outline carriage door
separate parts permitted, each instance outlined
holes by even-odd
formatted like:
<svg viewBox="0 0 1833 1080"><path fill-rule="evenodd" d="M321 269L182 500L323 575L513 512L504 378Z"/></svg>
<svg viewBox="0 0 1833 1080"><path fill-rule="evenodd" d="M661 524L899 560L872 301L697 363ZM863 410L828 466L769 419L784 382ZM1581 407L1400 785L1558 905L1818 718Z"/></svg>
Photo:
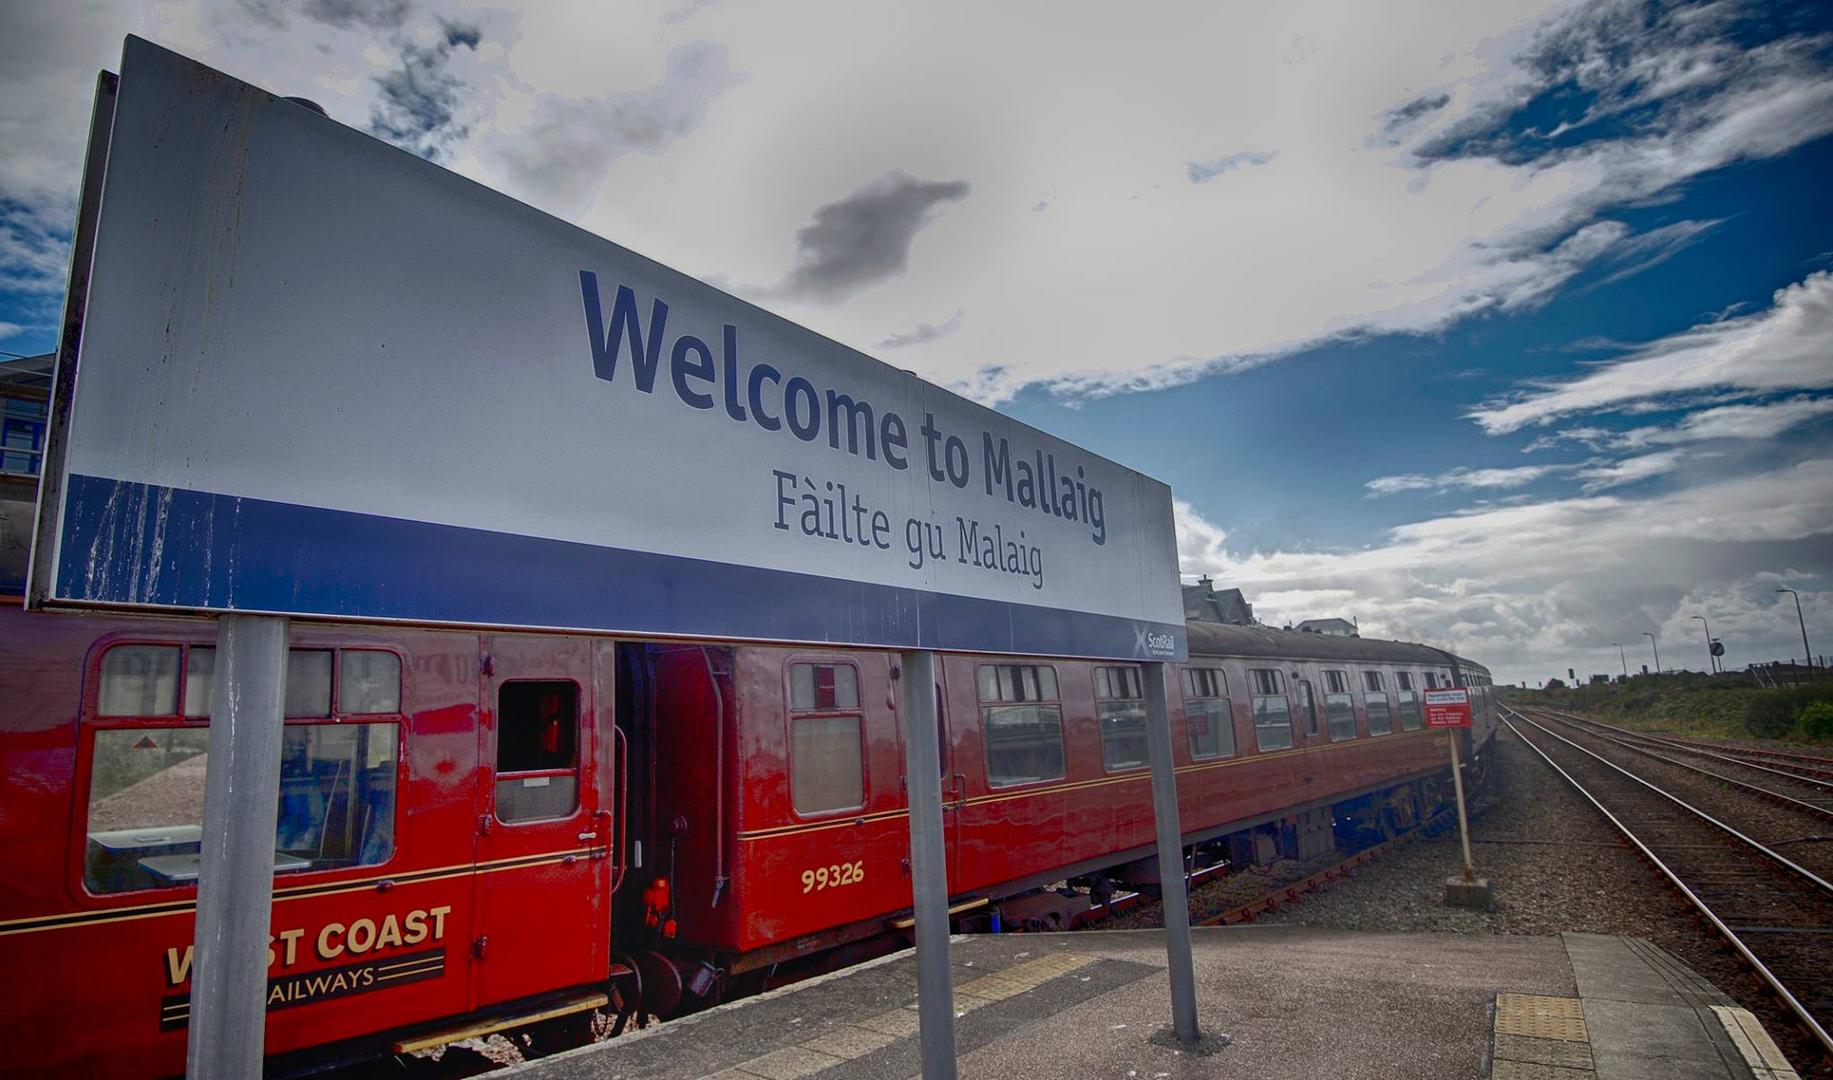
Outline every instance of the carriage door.
<svg viewBox="0 0 1833 1080"><path fill-rule="evenodd" d="M602 981L607 975L610 820L601 811L596 767L606 749L597 731L591 642L555 636L495 636L480 640L480 777L476 887L478 918L473 950L477 1003L482 1006L556 989Z"/></svg>

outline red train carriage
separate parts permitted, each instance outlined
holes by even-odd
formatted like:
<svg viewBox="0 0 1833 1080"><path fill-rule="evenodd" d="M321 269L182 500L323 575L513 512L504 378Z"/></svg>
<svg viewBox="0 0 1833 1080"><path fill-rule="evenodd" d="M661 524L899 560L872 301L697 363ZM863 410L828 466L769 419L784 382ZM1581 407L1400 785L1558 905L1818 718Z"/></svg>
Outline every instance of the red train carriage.
<svg viewBox="0 0 1833 1080"><path fill-rule="evenodd" d="M282 1073L514 1025L542 1040L566 1036L609 999L666 1014L897 946L910 895L894 662L889 654L297 624L289 665L271 947L268 1049ZM182 1071L213 649L210 623L32 614L0 606L0 765L9 781L0 800L0 998L11 1074L158 1075ZM1233 845L1239 858L1292 842L1295 821L1381 829L1405 823L1446 767L1442 738L1422 729L1418 690L1452 681L1476 689L1478 724L1466 737L1475 761L1494 726L1483 668L1422 646L1192 622L1190 664L1177 666L1172 722L1185 841L1202 849ZM938 666L945 824L950 888L964 921L1004 909L1018 922L1060 922L1088 901L1042 886L1154 879L1140 669L1126 665L949 656Z"/></svg>

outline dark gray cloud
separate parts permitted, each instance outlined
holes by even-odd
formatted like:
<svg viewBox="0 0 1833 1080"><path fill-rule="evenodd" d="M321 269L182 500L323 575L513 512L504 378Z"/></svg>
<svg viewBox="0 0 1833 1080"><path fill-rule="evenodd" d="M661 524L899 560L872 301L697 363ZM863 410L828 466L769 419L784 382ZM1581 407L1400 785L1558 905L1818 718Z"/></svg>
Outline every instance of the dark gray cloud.
<svg viewBox="0 0 1833 1080"><path fill-rule="evenodd" d="M958 329L964 317L964 311L958 311L946 321L936 324L920 324L911 330L893 334L876 343L878 348L899 348L922 344L944 337Z"/></svg>
<svg viewBox="0 0 1833 1080"><path fill-rule="evenodd" d="M906 270L910 247L917 233L933 219L939 205L965 198L971 190L967 181L925 181L895 169L846 197L816 209L813 221L798 231L796 263L779 284L766 291L770 294L827 303L841 300L867 286L893 277Z"/></svg>
<svg viewBox="0 0 1833 1080"><path fill-rule="evenodd" d="M497 139L491 152L513 181L513 189L550 211L570 217L583 210L614 161L631 151L658 153L702 123L712 100L743 79L730 69L724 46L696 41L675 49L668 57L663 78L657 85L630 94L593 99L569 99L547 94L536 101L534 122L524 131Z"/></svg>
<svg viewBox="0 0 1833 1080"><path fill-rule="evenodd" d="M411 9L410 0L308 0L303 6L303 13L316 21L345 28L364 26L379 29L397 29L403 25Z"/></svg>
<svg viewBox="0 0 1833 1080"><path fill-rule="evenodd" d="M1423 116L1443 108L1450 102L1449 94L1440 93L1435 95L1422 96L1389 111L1385 117L1385 126L1390 129L1402 127Z"/></svg>
<svg viewBox="0 0 1833 1080"><path fill-rule="evenodd" d="M482 34L475 26L441 22L441 35L433 44L400 43L400 67L374 79L380 92L371 112L370 132L430 160L439 161L452 145L469 135L469 127L459 120L459 110L465 95L465 84L448 69L456 49L476 50Z"/></svg>
<svg viewBox="0 0 1833 1080"><path fill-rule="evenodd" d="M1189 181L1194 184L1204 183L1234 169L1267 164L1277 157L1277 151L1246 151L1207 161L1187 163Z"/></svg>
<svg viewBox="0 0 1833 1080"><path fill-rule="evenodd" d="M255 19L275 28L284 28L295 13L317 22L345 29L362 27L381 30L397 30L403 26L412 10L412 0L305 0L303 4L284 0L239 0L240 7Z"/></svg>

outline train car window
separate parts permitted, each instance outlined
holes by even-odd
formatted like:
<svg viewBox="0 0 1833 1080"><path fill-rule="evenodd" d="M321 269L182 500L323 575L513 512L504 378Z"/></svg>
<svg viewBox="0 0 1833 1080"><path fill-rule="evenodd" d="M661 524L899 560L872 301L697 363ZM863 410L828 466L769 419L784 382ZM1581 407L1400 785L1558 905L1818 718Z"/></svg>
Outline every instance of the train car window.
<svg viewBox="0 0 1833 1080"><path fill-rule="evenodd" d="M290 649L288 655L285 716L289 718L322 718L331 716L332 671L332 650ZM195 645L188 649L185 685L185 716L193 718L207 718L210 714L213 697L215 648Z"/></svg>
<svg viewBox="0 0 1833 1080"><path fill-rule="evenodd" d="M1133 667L1104 667L1095 668L1097 710L1102 738L1104 765L1109 772L1144 767L1147 762L1145 721L1146 717L1140 668Z"/></svg>
<svg viewBox="0 0 1833 1080"><path fill-rule="evenodd" d="M1325 699L1328 722L1332 742L1356 738L1356 723L1353 697L1349 691L1348 672L1340 670L1326 670L1325 675L1327 692Z"/></svg>
<svg viewBox="0 0 1833 1080"><path fill-rule="evenodd" d="M1377 736L1391 733L1392 729L1391 711L1382 673L1378 671L1363 671L1365 686L1364 703L1371 735Z"/></svg>
<svg viewBox="0 0 1833 1080"><path fill-rule="evenodd" d="M1061 779L1066 775L1061 711L1055 669L1042 665L1001 665L980 665L978 678L988 786L1003 787Z"/></svg>
<svg viewBox="0 0 1833 1080"><path fill-rule="evenodd" d="M1315 737L1319 732L1319 716L1314 698L1311 681L1302 678L1296 680L1300 710L1304 721L1306 737Z"/></svg>
<svg viewBox="0 0 1833 1080"><path fill-rule="evenodd" d="M109 649L102 659L97 714L106 717L135 716L172 716L178 713L178 678L180 651L178 646L152 645L120 645Z"/></svg>
<svg viewBox="0 0 1833 1080"><path fill-rule="evenodd" d="M352 650L341 650L339 657L338 703L340 714L391 714L400 712L401 690L401 660L396 654L378 650Z"/></svg>
<svg viewBox="0 0 1833 1080"><path fill-rule="evenodd" d="M1228 697L1225 671L1215 668L1185 668L1182 672L1185 722L1191 757L1196 760L1235 756L1236 748L1231 705Z"/></svg>
<svg viewBox="0 0 1833 1080"><path fill-rule="evenodd" d="M1419 693L1415 690L1413 676L1407 672L1397 672L1396 676L1399 688L1396 697L1401 726L1404 731L1420 730L1423 723ZM1431 685L1431 673L1426 673L1427 687Z"/></svg>
<svg viewBox="0 0 1833 1080"><path fill-rule="evenodd" d="M571 815L578 806L579 728L578 686L569 680L523 680L503 683L498 693L496 772L496 818L506 823L556 819Z"/></svg>
<svg viewBox="0 0 1833 1080"><path fill-rule="evenodd" d="M208 730L207 726L118 728L97 731L91 761L84 882L91 892L104 894L196 883L200 856ZM399 727L393 723L291 724L284 727L275 847L275 873L370 865L386 861L393 853Z"/></svg>
<svg viewBox="0 0 1833 1080"><path fill-rule="evenodd" d="M1253 685L1252 708L1255 723L1257 748L1262 752L1289 748L1294 744L1289 702L1284 692L1280 671L1273 669L1250 669L1250 676Z"/></svg>
<svg viewBox="0 0 1833 1080"><path fill-rule="evenodd" d="M863 719L858 710L857 671L851 664L790 664L791 728L791 781L793 806L797 814L808 815L861 807L864 803L864 780L862 730ZM849 716L831 714L853 710Z"/></svg>

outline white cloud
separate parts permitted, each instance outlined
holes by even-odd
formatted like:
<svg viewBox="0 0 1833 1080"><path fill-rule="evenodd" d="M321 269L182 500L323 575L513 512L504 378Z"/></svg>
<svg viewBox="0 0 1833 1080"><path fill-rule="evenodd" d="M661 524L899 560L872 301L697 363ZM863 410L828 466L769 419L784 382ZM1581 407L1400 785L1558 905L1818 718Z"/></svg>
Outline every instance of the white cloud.
<svg viewBox="0 0 1833 1080"><path fill-rule="evenodd" d="M1833 388L1833 273L1821 271L1776 292L1772 306L1760 313L1699 324L1685 331L1646 344L1623 359L1606 363L1575 379L1543 383L1511 399L1487 404L1469 414L1490 434L1500 434L1578 414L1643 407L1671 407L1676 396L1720 390L1748 394Z"/></svg>
<svg viewBox="0 0 1833 1080"><path fill-rule="evenodd" d="M1479 468L1457 467L1436 476L1413 474L1383 476L1367 482L1365 486L1374 497L1414 490L1429 490L1442 493L1454 489L1507 489L1524 486L1546 476L1563 470L1562 466L1549 465L1506 468Z"/></svg>
<svg viewBox="0 0 1833 1080"><path fill-rule="evenodd" d="M1707 409L1687 415L1675 429L1655 432L1647 436L1649 442L1673 443L1728 439L1766 440L1833 413L1833 398L1796 397L1763 404L1731 405Z"/></svg>
<svg viewBox="0 0 1833 1080"><path fill-rule="evenodd" d="M1628 485L1671 472L1680 466L1686 452L1679 450L1664 450L1630 457L1614 462L1589 466L1578 470L1576 475L1584 481L1583 492L1590 493Z"/></svg>
<svg viewBox="0 0 1833 1080"><path fill-rule="evenodd" d="M1185 503L1176 505L1180 564L1185 575L1210 574L1219 584L1243 588L1263 621L1276 625L1325 614L1359 618L1365 635L1435 642L1483 661L1513 680L1559 673L1612 640L1632 640L1644 630L1660 632L1664 650L1685 636L1667 628L1688 595L1736 591L1760 607L1774 584L1757 576L1783 568L1801 575L1833 572L1833 459L1816 459L1772 471L1681 488L1640 500L1604 493L1448 514L1401 525L1368 549L1239 553L1230 549L1226 532ZM1744 660L1786 656L1790 624L1752 624L1739 643ZM1811 602L1833 609L1832 594L1816 593Z"/></svg>
<svg viewBox="0 0 1833 1080"><path fill-rule="evenodd" d="M46 238L0 249L0 273L55 282L78 169L92 73L115 62L123 32L144 32L276 91L315 97L338 119L364 127L376 118L460 171L705 280L776 282L817 208L894 170L970 183L974 193L926 228L904 271L839 305L819 290L768 298L786 316L866 348L941 311L986 312L912 356L921 372L993 401L1040 383L1071 396L1157 387L1252 366L1339 336L1436 331L1456 319L1539 304L1586 267L1626 273L1692 239L1707 223L1675 222L1640 236L1607 214L1729 163L1783 152L1833 128L1833 82L1813 41L1798 36L1753 49L1736 46L1719 6L1664 11L1629 34L1620 5L1533 0L1514 6L1450 4L1423 18L1397 18L1377 4L1334 9L1186 6L1161 13L1147 48L1109 48L1066 81L1062 61L1109 37L1099 9L1057 5L904 9L888 3L814 3L790 17L752 5L642 2L606 7L531 5L509 12L440 0L368 8L339 1L302 7L202 0L153 6L11 6L0 19L0 192L27 204ZM1599 102L1558 144L1499 120L1557 81L1574 81ZM1233 161L1225 182L1187 182L1219 145L1255 155ZM477 45L438 46L448 25L477 29Z"/></svg>

